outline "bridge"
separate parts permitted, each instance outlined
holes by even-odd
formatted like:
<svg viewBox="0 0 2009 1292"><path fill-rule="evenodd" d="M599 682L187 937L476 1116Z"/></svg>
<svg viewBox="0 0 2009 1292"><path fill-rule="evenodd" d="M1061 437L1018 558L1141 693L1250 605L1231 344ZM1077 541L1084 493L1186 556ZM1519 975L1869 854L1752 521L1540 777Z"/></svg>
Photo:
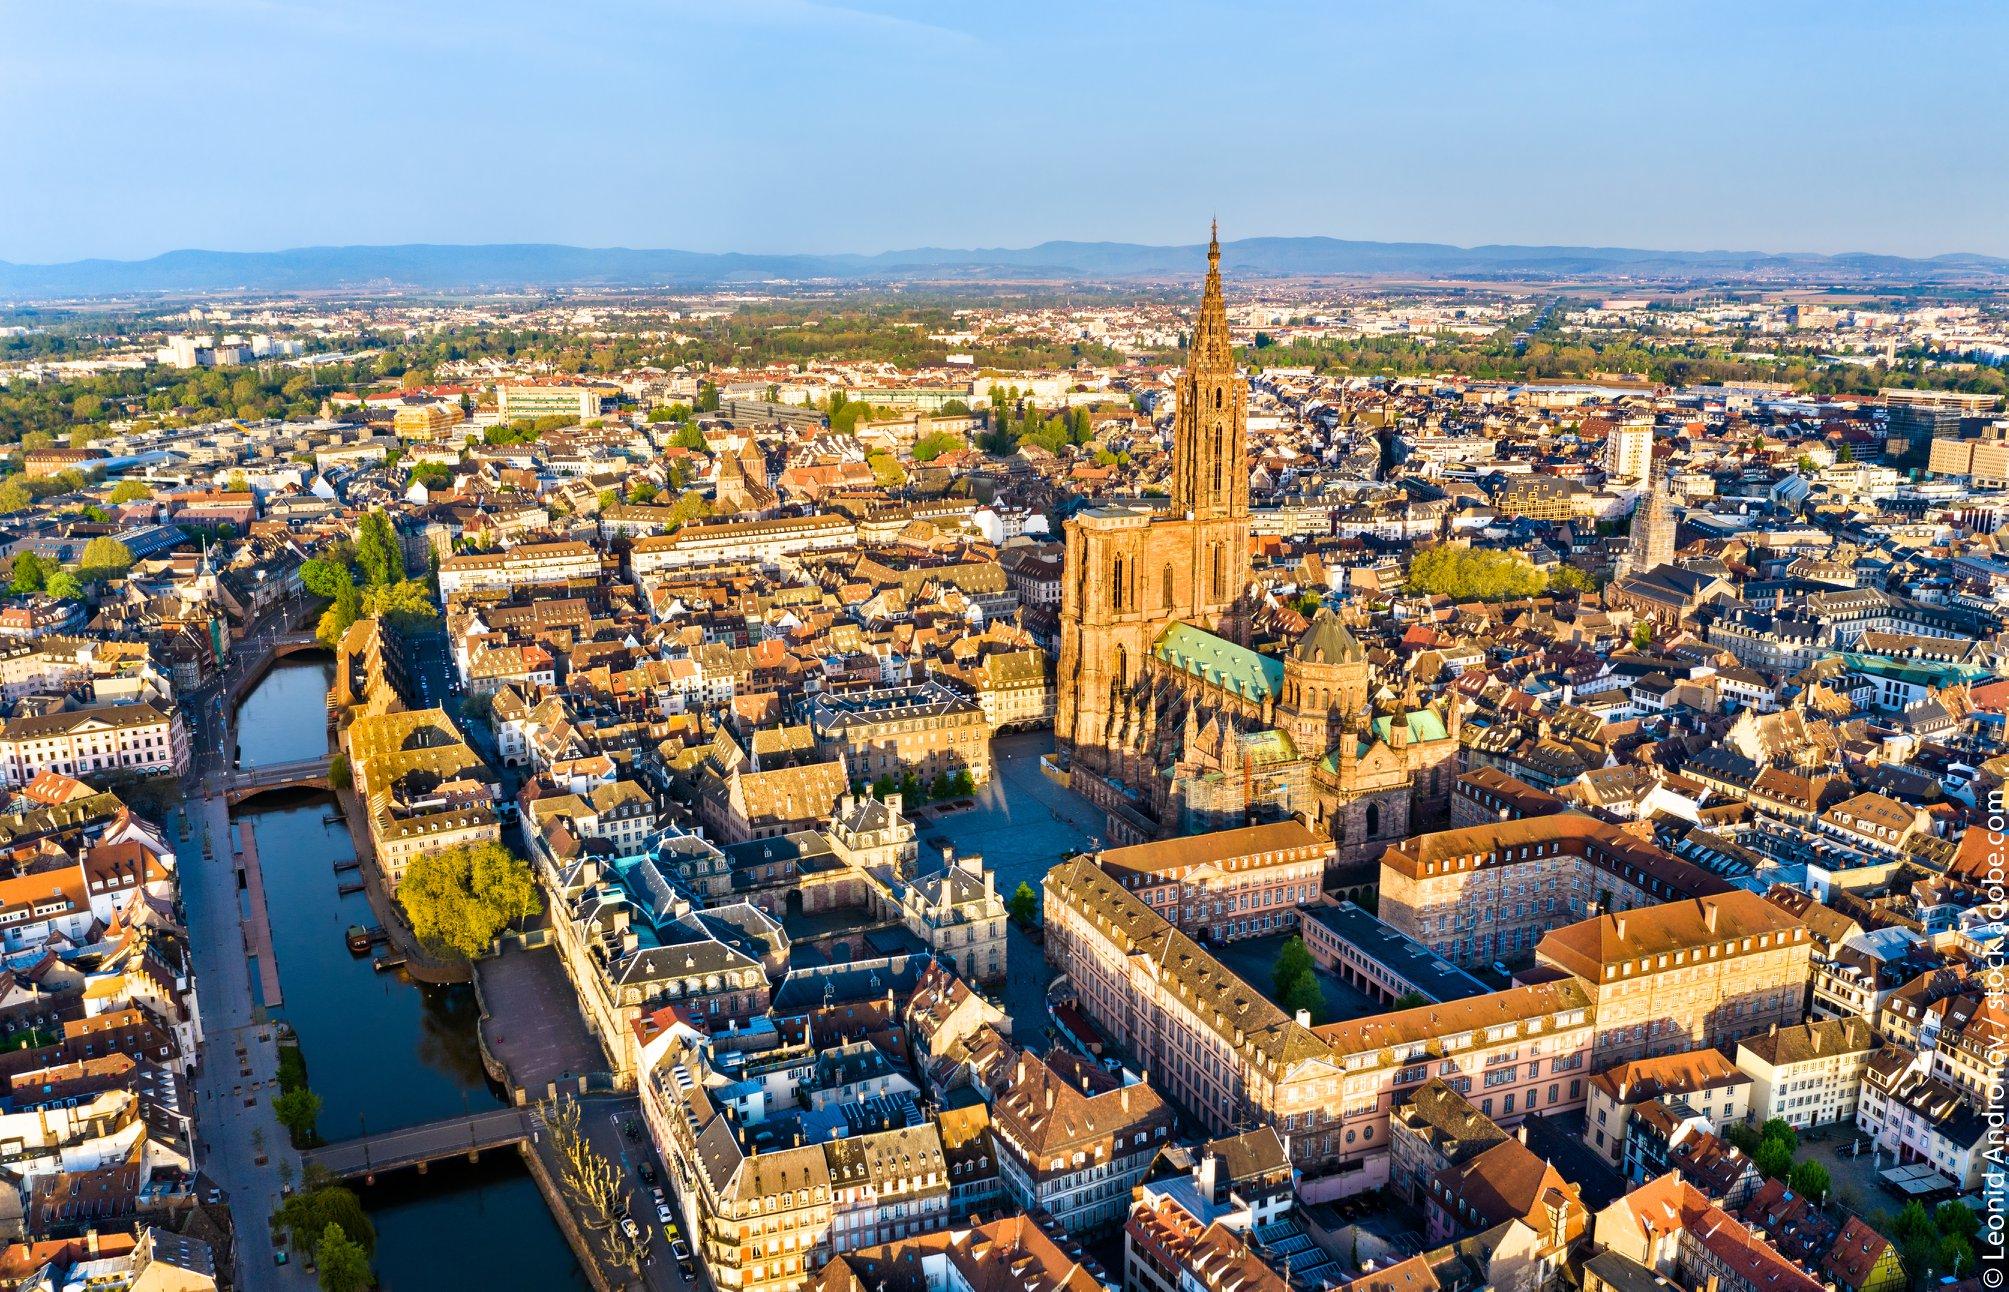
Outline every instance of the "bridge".
<svg viewBox="0 0 2009 1292"><path fill-rule="evenodd" d="M537 1116L533 1109L512 1107L444 1119L416 1126L359 1137L307 1150L301 1154L304 1169L320 1165L338 1179L371 1179L384 1172L415 1167L422 1171L431 1163L455 1157L476 1158L482 1151L522 1144L530 1140Z"/></svg>
<svg viewBox="0 0 2009 1292"><path fill-rule="evenodd" d="M225 788L226 802L233 807L255 795L270 791L297 789L333 790L330 776L332 755L325 754L319 757L238 769L229 773Z"/></svg>

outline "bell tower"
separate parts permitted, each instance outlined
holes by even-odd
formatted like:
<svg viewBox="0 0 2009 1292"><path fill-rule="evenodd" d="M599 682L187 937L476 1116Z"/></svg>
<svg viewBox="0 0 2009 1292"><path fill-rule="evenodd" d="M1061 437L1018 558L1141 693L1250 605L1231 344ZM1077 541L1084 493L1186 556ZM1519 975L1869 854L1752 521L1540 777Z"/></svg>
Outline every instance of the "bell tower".
<svg viewBox="0 0 2009 1292"><path fill-rule="evenodd" d="M1203 520L1249 515L1249 482L1246 437L1246 384L1239 378L1225 310L1219 269L1220 251L1216 227L1208 248L1208 268L1199 316L1191 340L1186 365L1177 385L1171 500L1173 516Z"/></svg>

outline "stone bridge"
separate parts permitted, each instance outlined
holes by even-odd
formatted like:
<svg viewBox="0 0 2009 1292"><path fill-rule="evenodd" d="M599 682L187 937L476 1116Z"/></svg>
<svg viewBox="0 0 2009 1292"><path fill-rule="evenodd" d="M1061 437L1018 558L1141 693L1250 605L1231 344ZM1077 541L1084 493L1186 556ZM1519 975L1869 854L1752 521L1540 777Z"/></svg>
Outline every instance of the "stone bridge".
<svg viewBox="0 0 2009 1292"><path fill-rule="evenodd" d="M226 802L233 807L258 794L273 791L303 789L330 791L334 788L330 776L332 754L316 758L238 769L229 773L225 788Z"/></svg>
<svg viewBox="0 0 2009 1292"><path fill-rule="evenodd" d="M447 1118L416 1126L367 1135L303 1151L303 1167L322 1166L338 1179L372 1179L383 1172L414 1167L422 1171L431 1163L454 1157L476 1158L482 1151L522 1144L529 1140L538 1116L534 1109L511 1107Z"/></svg>

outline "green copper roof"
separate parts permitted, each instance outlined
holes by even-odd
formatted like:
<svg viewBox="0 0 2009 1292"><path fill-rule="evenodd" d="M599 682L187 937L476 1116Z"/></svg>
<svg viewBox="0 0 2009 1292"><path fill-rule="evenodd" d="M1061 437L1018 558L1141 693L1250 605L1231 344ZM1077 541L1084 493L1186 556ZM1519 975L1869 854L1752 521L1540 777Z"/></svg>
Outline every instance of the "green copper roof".
<svg viewBox="0 0 2009 1292"><path fill-rule="evenodd" d="M1401 720L1407 728L1412 744L1446 739L1448 734L1439 714L1431 709L1421 709L1401 716ZM1381 715L1373 720L1374 730L1383 742L1388 742L1395 718Z"/></svg>
<svg viewBox="0 0 2009 1292"><path fill-rule="evenodd" d="M1210 683L1255 701L1272 700L1280 691L1284 669L1281 660L1260 654L1198 628L1182 623L1173 623L1153 647L1153 656L1161 661Z"/></svg>
<svg viewBox="0 0 2009 1292"><path fill-rule="evenodd" d="M1906 660L1873 654L1844 652L1839 655L1844 667L1850 672L1926 687L1943 687L1963 682L1975 682L1989 676L1988 671L1980 667L1943 661Z"/></svg>

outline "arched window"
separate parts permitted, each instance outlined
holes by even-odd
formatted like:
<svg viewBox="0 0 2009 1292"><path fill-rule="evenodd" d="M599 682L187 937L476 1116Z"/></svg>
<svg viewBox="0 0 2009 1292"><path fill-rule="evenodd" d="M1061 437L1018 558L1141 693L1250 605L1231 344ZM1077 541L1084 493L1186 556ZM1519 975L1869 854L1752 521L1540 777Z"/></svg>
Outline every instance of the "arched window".
<svg viewBox="0 0 2009 1292"><path fill-rule="evenodd" d="M1215 393L1216 397L1215 402L1215 406L1217 411L1223 407L1223 399L1224 393L1222 389L1217 387Z"/></svg>
<svg viewBox="0 0 2009 1292"><path fill-rule="evenodd" d="M1163 607L1170 608L1174 602L1174 577L1172 564L1168 562L1163 566L1162 575L1161 599Z"/></svg>
<svg viewBox="0 0 2009 1292"><path fill-rule="evenodd" d="M1219 542L1211 545L1211 579L1212 595L1215 600L1221 599L1224 595L1225 576L1224 551Z"/></svg>
<svg viewBox="0 0 2009 1292"><path fill-rule="evenodd" d="M1218 425L1214 428L1212 459L1214 489L1217 493L1223 488L1223 472L1224 466L1222 452L1222 431Z"/></svg>
<svg viewBox="0 0 2009 1292"><path fill-rule="evenodd" d="M1112 608L1122 610L1124 603L1124 562L1122 556L1118 555L1112 561L1112 579L1111 602Z"/></svg>
<svg viewBox="0 0 2009 1292"><path fill-rule="evenodd" d="M1365 820L1366 837L1371 840L1380 834L1379 805L1375 803L1371 803L1366 807Z"/></svg>
<svg viewBox="0 0 2009 1292"><path fill-rule="evenodd" d="M1119 643L1115 649L1115 676L1118 687L1123 688L1127 687L1128 679L1128 667L1127 648Z"/></svg>

